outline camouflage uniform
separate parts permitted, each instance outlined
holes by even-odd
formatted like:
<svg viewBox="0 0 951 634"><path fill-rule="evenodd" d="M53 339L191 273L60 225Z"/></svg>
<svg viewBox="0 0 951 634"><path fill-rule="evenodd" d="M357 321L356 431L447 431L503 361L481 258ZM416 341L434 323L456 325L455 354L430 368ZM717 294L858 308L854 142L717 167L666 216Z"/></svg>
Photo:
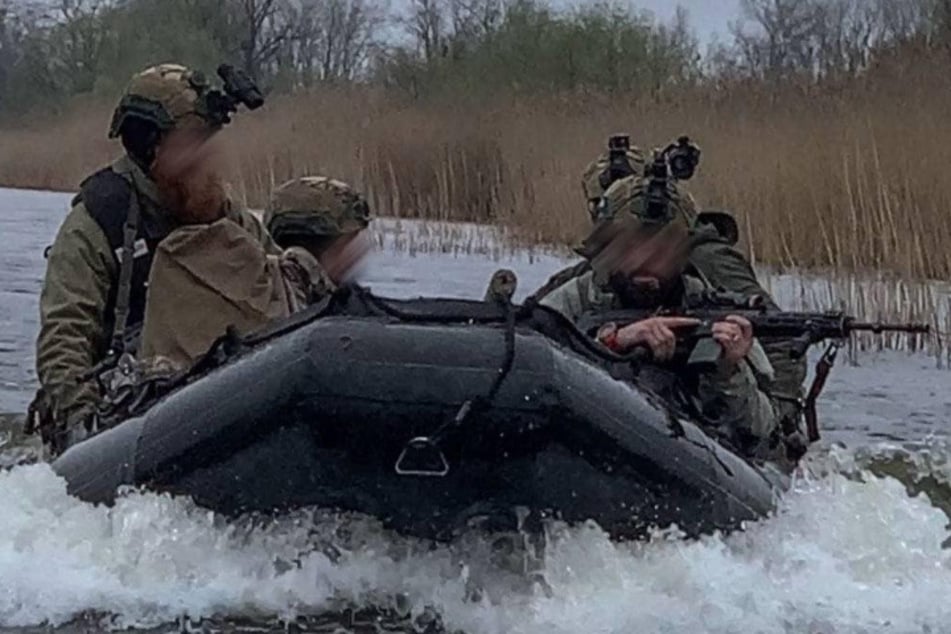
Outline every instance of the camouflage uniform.
<svg viewBox="0 0 951 634"><path fill-rule="evenodd" d="M275 190L265 216L279 244L287 249L280 255L270 255L240 227L226 218L211 224L182 227L171 233L159 246L149 282L150 296L146 312L142 338L142 357L162 357L179 366L189 365L204 353L230 326L237 334L244 335L264 327L274 320L285 318L332 292L334 285L319 263L319 255L293 242L303 237L331 239L366 228L369 217L368 205L344 183L321 177L305 177L287 182Z"/></svg>
<svg viewBox="0 0 951 634"><path fill-rule="evenodd" d="M765 456L775 443L778 420L771 400L762 388L773 380L773 369L760 344L756 342L745 363L732 370L724 370L718 362L722 350L711 338L703 338L695 345L688 358L682 365L662 366L641 372L641 380L667 399L685 405L687 413L699 415L704 423L735 446L752 455ZM574 322L587 313L625 308L617 297L605 284L599 283L593 270L571 280L544 298L540 304L559 311ZM685 288L684 303L690 303L693 296L698 296L707 288L700 278L686 275L682 278Z"/></svg>
<svg viewBox="0 0 951 634"><path fill-rule="evenodd" d="M285 182L273 192L264 216L265 226L278 244L285 249L286 256L293 261L306 262L308 255L313 256L319 265L322 250L339 238L362 231L368 227L370 219L369 207L365 200L347 184L335 179L319 176L307 176ZM333 291L336 284L321 271L319 276L316 269L312 269L313 282L302 301L310 303Z"/></svg>
<svg viewBox="0 0 951 634"><path fill-rule="evenodd" d="M40 301L41 325L37 343L37 372L42 388L35 407L45 411L61 426L84 420L94 411L100 395L97 383L90 378L91 370L106 357L110 344L115 297L119 283L119 252L112 246L103 226L93 216L84 199L77 196L49 251L47 270ZM196 105L201 90L199 82L183 67L168 64L148 69L134 77L113 120L111 136L117 136L127 106L151 108L172 127L203 126L202 109ZM129 187L139 209L139 226L147 228L149 240L136 240L135 261L150 253L151 246L175 227L175 221L163 207L154 183L143 169L127 155L98 173L121 178ZM228 201L225 214L268 250L277 252L277 248L257 220L232 199ZM134 328L139 314L131 316L128 326ZM124 218L129 212L123 208L120 212Z"/></svg>
<svg viewBox="0 0 951 634"><path fill-rule="evenodd" d="M673 183L668 185L671 202L688 220L693 227L693 236L690 262L695 274L711 287L749 297L755 295L761 296L771 310L781 310L769 293L759 282L749 260L735 247L736 237L735 221L727 214L720 212L699 212L693 197ZM791 353L793 344L786 340L772 340L762 342L776 374L769 391L786 433L791 434L799 431L801 424L801 400L804 395L803 384L807 376L807 363L805 358L794 358ZM629 213L632 200L639 195L643 185L643 178L629 177L612 183L599 202L600 206L599 215L609 217L619 213ZM585 174L586 181L597 182L597 176L591 172L593 164ZM588 196L589 185L584 189Z"/></svg>
<svg viewBox="0 0 951 634"><path fill-rule="evenodd" d="M764 390L774 379L773 369L759 342L755 341L746 363L728 369L718 362L722 350L712 339L702 339L694 347L686 361L674 366L653 366L651 370L641 374L651 376L645 381L671 402L678 402L738 448L751 455L766 455L775 445L779 421L772 401ZM611 235L610 227L626 221L633 216L644 219L646 211L645 179L640 179L624 189L624 195L614 200L623 200L627 214L616 214L599 225L580 249L592 262L592 268L568 281L545 296L540 303L558 311L573 321L578 321L583 314L625 308L607 282L607 274L601 271L598 262L605 245L602 236ZM695 306L703 291L712 289L703 277L687 272L682 277L682 303ZM667 222L690 223L682 205L672 197Z"/></svg>

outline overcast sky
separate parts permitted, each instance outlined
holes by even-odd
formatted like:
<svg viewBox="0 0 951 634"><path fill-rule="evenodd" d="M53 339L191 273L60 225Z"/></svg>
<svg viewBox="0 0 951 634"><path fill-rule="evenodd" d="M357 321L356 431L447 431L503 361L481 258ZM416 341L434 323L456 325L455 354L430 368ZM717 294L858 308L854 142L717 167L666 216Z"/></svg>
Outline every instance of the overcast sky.
<svg viewBox="0 0 951 634"><path fill-rule="evenodd" d="M633 0L634 6L644 8L654 13L657 17L665 22L674 16L678 4L690 12L690 22L696 30L701 42L709 42L712 34L719 34L722 40L727 34L727 24L736 18L740 0Z"/></svg>
<svg viewBox="0 0 951 634"><path fill-rule="evenodd" d="M638 8L643 8L653 12L661 21L667 21L674 16L678 4L689 11L691 24L696 31L702 43L706 45L714 34L719 35L721 40L725 40L727 36L727 26L729 22L736 19L738 11L739 0L632 0L632 4Z"/></svg>

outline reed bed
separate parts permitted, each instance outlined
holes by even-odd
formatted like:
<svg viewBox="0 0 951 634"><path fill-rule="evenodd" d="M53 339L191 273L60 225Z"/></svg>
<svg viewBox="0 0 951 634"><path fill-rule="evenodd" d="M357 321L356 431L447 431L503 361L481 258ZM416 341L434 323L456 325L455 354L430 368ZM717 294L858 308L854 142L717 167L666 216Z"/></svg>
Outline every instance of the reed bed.
<svg viewBox="0 0 951 634"><path fill-rule="evenodd" d="M800 293L829 308L841 304L866 317L929 319L940 332L951 332L947 291L937 282L951 280L951 142L951 78L941 63L875 69L862 78L838 85L713 84L655 96L572 94L536 96L499 96L476 103L470 99L415 101L385 90L365 87L322 88L309 93L273 97L262 111L241 115L225 136L234 156L233 183L251 205L261 205L273 185L298 174L326 174L350 181L365 193L378 216L444 221L378 236L395 247L415 252L474 252L497 258L512 249L565 249L589 229L579 178L585 164L601 151L609 134L625 130L643 147L659 146L682 133L690 134L704 149L699 175L687 186L703 207L732 209L740 221L745 248L756 265L778 271L821 271L825 285L812 281ZM84 102L58 116L0 127L0 185L68 190L120 150L104 138L111 104ZM463 222L493 225L478 230Z"/></svg>
<svg viewBox="0 0 951 634"><path fill-rule="evenodd" d="M233 180L252 204L260 204L273 184L304 173L329 174L353 182L365 192L379 215L488 223L504 226L513 244L572 243L588 228L579 174L613 131L626 130L643 146L656 146L681 133L690 133L705 149L699 175L687 186L704 207L730 208L739 217L748 251L756 262L782 268L828 268L838 271L886 270L907 278L951 279L951 180L946 172L951 162L951 121L945 115L951 103L951 80L943 71L922 77L920 71L820 90L815 86L700 88L648 100L622 96L570 95L497 98L485 103L414 102L382 90L351 87L274 98L263 111L242 115L226 136L235 156ZM0 185L72 190L88 171L108 161L119 149L103 137L110 108L87 102L61 117L0 129Z"/></svg>

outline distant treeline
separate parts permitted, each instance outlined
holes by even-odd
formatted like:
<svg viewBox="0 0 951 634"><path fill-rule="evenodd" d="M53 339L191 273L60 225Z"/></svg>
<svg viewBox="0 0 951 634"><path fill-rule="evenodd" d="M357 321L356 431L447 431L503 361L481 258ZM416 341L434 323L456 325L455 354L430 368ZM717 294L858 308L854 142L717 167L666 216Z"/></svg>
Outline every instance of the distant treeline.
<svg viewBox="0 0 951 634"><path fill-rule="evenodd" d="M412 98L579 92L662 95L671 89L737 80L819 80L858 76L882 61L911 50L928 50L951 42L951 0L743 0L741 17L731 26L728 41L712 45L703 55L684 11L669 24L660 24L631 4L601 2L558 11L541 0L410 0L392 8L385 0L0 0L0 117L61 107L80 95L114 96L135 70L158 61L178 61L209 71L224 59L240 65L270 90L289 93L322 84L360 83L395 89Z"/></svg>

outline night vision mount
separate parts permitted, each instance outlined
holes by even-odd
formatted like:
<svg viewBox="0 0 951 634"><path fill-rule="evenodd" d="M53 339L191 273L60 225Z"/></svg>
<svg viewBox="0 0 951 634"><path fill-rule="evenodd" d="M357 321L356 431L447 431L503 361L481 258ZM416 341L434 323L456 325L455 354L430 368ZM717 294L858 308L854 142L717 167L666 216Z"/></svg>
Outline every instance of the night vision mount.
<svg viewBox="0 0 951 634"><path fill-rule="evenodd" d="M657 221L667 221L671 218L670 205L672 194L669 184L671 180L689 180L694 174L699 163L700 148L686 136L682 136L665 148L654 150L653 159L645 168L645 177L648 181L646 195L645 218Z"/></svg>
<svg viewBox="0 0 951 634"><path fill-rule="evenodd" d="M628 134L615 134L608 138L608 167L600 175L599 182L603 191L607 190L612 183L635 174L635 170L631 164L628 155L630 148L630 138Z"/></svg>
<svg viewBox="0 0 951 634"><path fill-rule="evenodd" d="M231 115L237 111L239 105L243 105L250 110L255 110L261 107L265 101L263 94L253 80L247 73L228 64L222 64L217 69L217 74L223 83L222 90L210 90L206 96L206 103L209 117L216 125L224 125L231 122Z"/></svg>
<svg viewBox="0 0 951 634"><path fill-rule="evenodd" d="M677 180L688 180L693 177L699 164L701 153L699 146L692 142L688 136L684 135L680 137L661 151L661 157L668 167L670 175Z"/></svg>

